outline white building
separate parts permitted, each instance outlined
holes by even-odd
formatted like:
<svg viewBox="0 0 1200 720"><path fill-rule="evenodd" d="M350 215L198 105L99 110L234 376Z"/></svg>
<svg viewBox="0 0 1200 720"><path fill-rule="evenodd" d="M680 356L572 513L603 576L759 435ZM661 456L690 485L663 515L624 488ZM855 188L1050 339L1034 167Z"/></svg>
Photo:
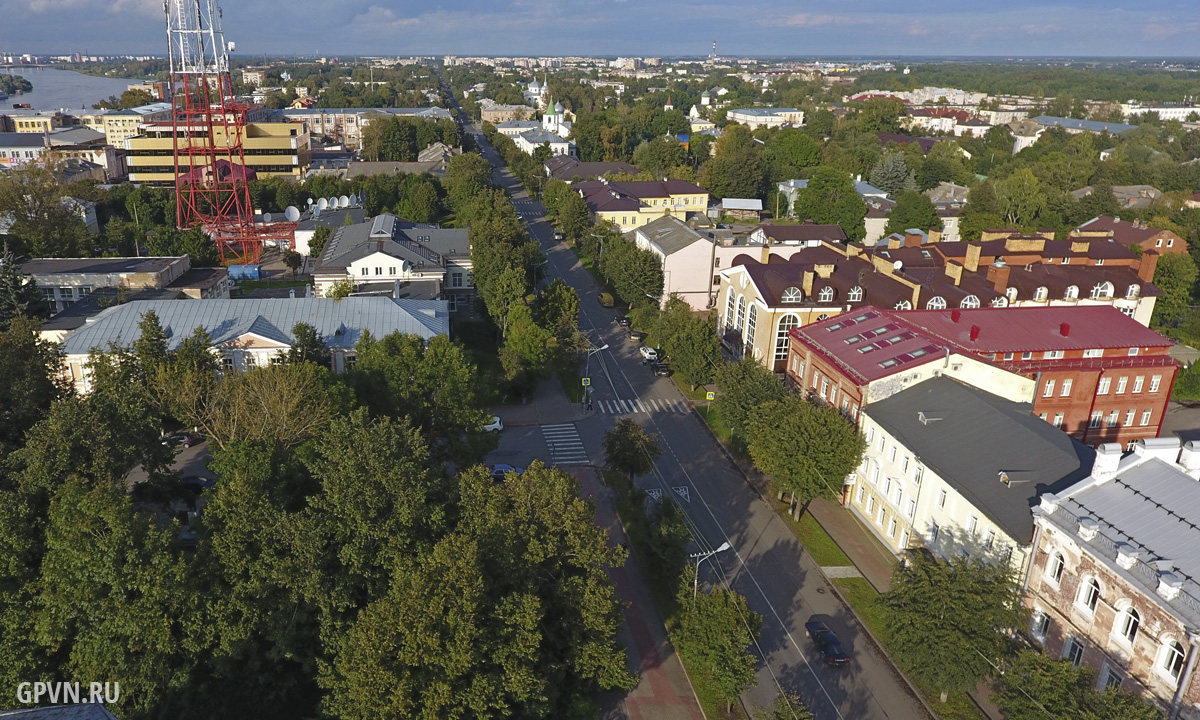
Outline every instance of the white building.
<svg viewBox="0 0 1200 720"><path fill-rule="evenodd" d="M730 109L727 114L727 119L731 122L736 122L747 126L752 130L762 127L777 127L787 124L798 126L804 125L804 112L795 108L741 108L739 109Z"/></svg>

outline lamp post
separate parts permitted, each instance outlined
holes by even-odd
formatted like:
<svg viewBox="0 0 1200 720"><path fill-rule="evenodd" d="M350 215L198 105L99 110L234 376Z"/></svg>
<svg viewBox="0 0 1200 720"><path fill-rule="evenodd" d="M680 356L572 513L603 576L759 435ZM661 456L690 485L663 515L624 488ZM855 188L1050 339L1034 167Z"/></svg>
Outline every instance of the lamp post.
<svg viewBox="0 0 1200 720"><path fill-rule="evenodd" d="M706 553L700 553L689 555L691 559L696 560L696 570L694 576L694 585L693 602L695 602L698 592L698 576L701 563L713 556L717 554L731 549L730 542L724 542L721 546L714 550Z"/></svg>
<svg viewBox="0 0 1200 720"><path fill-rule="evenodd" d="M601 352L609 347L608 343L603 345L604 346L590 348L587 352L585 360L585 370L584 377L589 377L588 373L590 368L590 357L594 354ZM588 392L589 388L585 388L583 398L581 401L581 406L586 404Z"/></svg>

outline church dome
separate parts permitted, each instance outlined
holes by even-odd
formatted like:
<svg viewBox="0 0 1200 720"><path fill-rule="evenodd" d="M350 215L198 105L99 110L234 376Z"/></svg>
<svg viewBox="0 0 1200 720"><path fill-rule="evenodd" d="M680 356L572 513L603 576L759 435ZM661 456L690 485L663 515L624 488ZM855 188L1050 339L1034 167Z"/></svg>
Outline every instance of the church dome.
<svg viewBox="0 0 1200 720"><path fill-rule="evenodd" d="M554 106L554 111L555 109L556 114L562 114L565 110L564 106L560 102L556 102Z"/></svg>

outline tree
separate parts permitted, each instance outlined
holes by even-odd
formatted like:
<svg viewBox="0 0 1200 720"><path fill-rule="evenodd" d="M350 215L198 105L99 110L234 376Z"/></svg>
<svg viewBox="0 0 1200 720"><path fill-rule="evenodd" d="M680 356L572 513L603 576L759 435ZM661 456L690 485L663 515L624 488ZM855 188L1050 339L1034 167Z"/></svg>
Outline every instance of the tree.
<svg viewBox="0 0 1200 720"><path fill-rule="evenodd" d="M1161 713L1136 694L1115 689L1096 691L1093 675L1087 668L1075 667L1069 660L1052 658L1033 650L1026 649L1019 652L1000 679L1001 689L993 697L1009 720L1040 720L1047 717L1072 717L1090 720L1161 720Z"/></svg>
<svg viewBox="0 0 1200 720"><path fill-rule="evenodd" d="M611 235L605 239L603 253L600 257L599 268L604 277L612 286L617 295L630 305L644 304L649 301L657 301L663 290L664 278L661 261L652 251L638 247L625 236Z"/></svg>
<svg viewBox="0 0 1200 720"><path fill-rule="evenodd" d="M642 426L632 419L623 418L611 429L606 432L603 439L606 466L631 477L635 477L647 474L653 469L655 462L662 452L656 435L646 432Z"/></svg>
<svg viewBox="0 0 1200 720"><path fill-rule="evenodd" d="M149 91L134 88L124 91L120 97L112 96L93 105L93 109L102 109L125 110L147 105L157 102L154 97Z"/></svg>
<svg viewBox="0 0 1200 720"><path fill-rule="evenodd" d="M131 348L141 368L142 373L147 377L151 376L168 360L168 339L157 314L154 310L148 310L142 314L138 327L138 338L131 343Z"/></svg>
<svg viewBox="0 0 1200 720"><path fill-rule="evenodd" d="M1022 625L1023 612L1020 602L1019 586L1012 568L1006 563L983 557L959 554L942 561L927 552L909 553L908 562L893 573L891 589L879 599L888 610L884 622L890 651L899 664L917 680L942 692L944 701L947 692L971 689L1013 651L1012 629Z"/></svg>
<svg viewBox="0 0 1200 720"><path fill-rule="evenodd" d="M782 492L791 492L793 505L797 495L805 502L797 510L797 517L814 497L833 499L841 490L844 478L860 463L865 444L863 438L843 416L831 407L818 406L799 398L790 396L784 399L766 402L750 410L746 418L747 448L756 467L773 478Z"/></svg>
<svg viewBox="0 0 1200 720"><path fill-rule="evenodd" d="M300 253L287 247L282 254L282 259L284 263L291 271L294 278L303 263L303 259Z"/></svg>
<svg viewBox="0 0 1200 720"><path fill-rule="evenodd" d="M1046 203L1045 196L1038 179L1029 168L1020 168L1007 177L996 182L995 189L1002 211L1002 216L1006 223L1027 227L1034 226Z"/></svg>
<svg viewBox="0 0 1200 720"><path fill-rule="evenodd" d="M783 400L788 395L780 378L753 357L744 357L736 362L724 362L719 364L714 374L717 390L714 408L735 436L746 437L746 422L752 410L766 402Z"/></svg>
<svg viewBox="0 0 1200 720"><path fill-rule="evenodd" d="M796 168L806 168L821 164L821 149L819 144L803 131L797 128L782 128L767 143L767 148L772 152L777 154L783 161Z"/></svg>
<svg viewBox="0 0 1200 720"><path fill-rule="evenodd" d="M838 224L851 241L861 241L865 236L865 226L866 204L856 191L852 179L848 173L831 166L822 166L815 170L806 187L799 191L793 210L797 217L823 224Z"/></svg>
<svg viewBox="0 0 1200 720"><path fill-rule="evenodd" d="M585 201L577 192L569 191L562 198L559 205L559 226L566 238L574 242L579 242L584 235L592 229L592 223L590 211Z"/></svg>
<svg viewBox="0 0 1200 720"><path fill-rule="evenodd" d="M722 361L720 343L716 333L715 319L690 315L679 331L664 342L663 346L672 360L673 369L679 379L693 388L711 381L714 370Z"/></svg>
<svg viewBox="0 0 1200 720"><path fill-rule="evenodd" d="M760 152L754 147L733 147L725 152L720 151L721 143L717 141L718 153L704 165L700 173L700 183L716 198L752 198L759 197L764 183L764 174Z"/></svg>
<svg viewBox="0 0 1200 720"><path fill-rule="evenodd" d="M555 178L548 180L542 190L541 201L546 211L547 216L553 218L559 215L561 204L568 194L572 194L569 184L562 180Z"/></svg>
<svg viewBox="0 0 1200 720"><path fill-rule="evenodd" d="M727 712L740 694L756 683L756 657L747 650L750 645L756 643L761 633L762 616L750 609L744 597L735 591L722 587L715 587L709 592L693 596L694 567L689 569L679 587L677 601L681 609L675 626L669 633L677 651L689 666L697 667L708 673L712 679L719 699L725 702Z"/></svg>
<svg viewBox="0 0 1200 720"><path fill-rule="evenodd" d="M885 234L902 233L909 229L928 230L941 228L942 223L933 204L927 196L915 190L908 190L901 193L896 200L896 204L888 214L888 223L885 229Z"/></svg>
<svg viewBox="0 0 1200 720"><path fill-rule="evenodd" d="M355 291L353 280L349 278L336 281L329 289L325 291L325 297L333 299L342 299L350 296Z"/></svg>
<svg viewBox="0 0 1200 720"><path fill-rule="evenodd" d="M49 309L38 290L36 283L32 278L26 278L21 271L21 267L6 241L3 253L0 257L0 330L6 328L12 319L19 315L34 319L46 317Z"/></svg>
<svg viewBox="0 0 1200 720"><path fill-rule="evenodd" d="M292 329L293 341L287 351L282 354L286 363L313 363L321 367L330 368L332 359L330 351L324 338L312 325L305 323L298 323Z"/></svg>
<svg viewBox="0 0 1200 720"><path fill-rule="evenodd" d="M5 457L22 444L26 432L46 415L54 401L65 393L57 379L62 364L56 345L38 338L36 323L25 316L15 316L0 332L0 366L5 370L0 375L0 457Z"/></svg>
<svg viewBox="0 0 1200 720"><path fill-rule="evenodd" d="M1177 325L1186 315L1198 274L1196 263L1189 254L1174 253L1160 256L1155 269L1153 283L1164 293L1155 304L1152 324L1158 327L1168 327Z"/></svg>
<svg viewBox="0 0 1200 720"><path fill-rule="evenodd" d="M655 178L664 178L671 169L686 162L687 150L675 137L660 137L648 141L644 141L635 149L632 159L639 169L650 172Z"/></svg>
<svg viewBox="0 0 1200 720"><path fill-rule="evenodd" d="M332 228L325 226L316 228L309 242L309 253L311 257L316 258L320 257L328 240L332 235Z"/></svg>
<svg viewBox="0 0 1200 720"><path fill-rule="evenodd" d="M766 707L758 707L752 714L752 720L815 720L813 713L807 707L800 696L791 692L781 691L772 706Z"/></svg>
<svg viewBox="0 0 1200 720"><path fill-rule="evenodd" d="M7 216L12 220L10 239L14 241L15 252L36 257L68 257L77 256L90 249L90 240L83 222L63 201L66 196L66 189L53 170L33 163L25 163L0 175L0 217Z"/></svg>
<svg viewBox="0 0 1200 720"><path fill-rule="evenodd" d="M903 152L892 152L884 155L872 169L869 176L870 184L888 193L891 197L896 198L904 191L917 189L914 174L908 169Z"/></svg>

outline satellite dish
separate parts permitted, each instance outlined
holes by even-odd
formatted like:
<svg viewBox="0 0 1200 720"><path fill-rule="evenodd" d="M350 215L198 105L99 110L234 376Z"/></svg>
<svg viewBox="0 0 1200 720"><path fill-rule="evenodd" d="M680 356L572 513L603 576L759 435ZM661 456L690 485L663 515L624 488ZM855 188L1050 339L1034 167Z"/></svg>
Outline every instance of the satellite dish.
<svg viewBox="0 0 1200 720"><path fill-rule="evenodd" d="M362 205L365 201L365 196L364 192L360 190L358 194L357 204Z"/></svg>
<svg viewBox="0 0 1200 720"><path fill-rule="evenodd" d="M339 199L339 203L340 207L349 208L351 204L350 198L346 195L342 195Z"/></svg>
<svg viewBox="0 0 1200 720"><path fill-rule="evenodd" d="M898 271L902 269L903 265L902 261L898 260L893 263L894 270Z"/></svg>
<svg viewBox="0 0 1200 720"><path fill-rule="evenodd" d="M262 215L262 219L264 223L268 223L272 222L273 218L272 214L268 212Z"/></svg>
<svg viewBox="0 0 1200 720"><path fill-rule="evenodd" d="M317 207L318 211L323 211L329 207L328 201L324 198L320 198L317 203Z"/></svg>
<svg viewBox="0 0 1200 720"><path fill-rule="evenodd" d="M338 209L338 202L336 196L332 196L327 199L327 207L330 209Z"/></svg>
<svg viewBox="0 0 1200 720"><path fill-rule="evenodd" d="M314 211L313 217L316 218L320 216L321 212L321 207L318 205Z"/></svg>
<svg viewBox="0 0 1200 720"><path fill-rule="evenodd" d="M311 197L307 199L307 205L311 206L312 205L314 204L314 201Z"/></svg>
<svg viewBox="0 0 1200 720"><path fill-rule="evenodd" d="M233 41L229 41L228 44L228 52L232 53L236 51L236 43Z"/></svg>
<svg viewBox="0 0 1200 720"><path fill-rule="evenodd" d="M300 211L294 206L288 206L284 212L285 219L289 222L297 222L300 218Z"/></svg>

